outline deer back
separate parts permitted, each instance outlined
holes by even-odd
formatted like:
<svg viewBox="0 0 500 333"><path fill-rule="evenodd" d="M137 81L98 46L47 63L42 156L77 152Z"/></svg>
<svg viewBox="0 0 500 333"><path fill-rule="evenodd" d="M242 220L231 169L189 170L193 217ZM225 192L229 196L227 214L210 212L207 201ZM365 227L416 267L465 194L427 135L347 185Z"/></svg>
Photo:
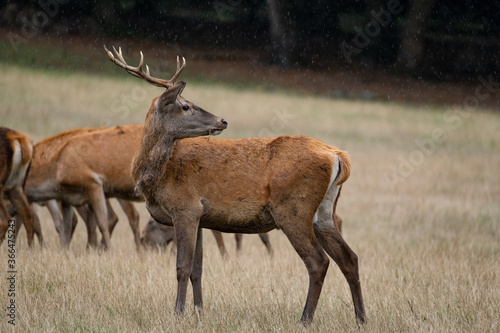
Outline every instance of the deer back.
<svg viewBox="0 0 500 333"><path fill-rule="evenodd" d="M314 139L301 136L285 136L272 139L262 138L227 140L201 138L183 139L176 142L170 159L163 175L157 182L155 201L169 204L170 209L187 209L199 201L203 207L202 225L224 231L238 232L237 228L246 228L250 222L257 224L261 223L262 230L244 230L254 232L269 230L274 227L268 214L269 207L278 206L284 202L296 201L298 209L306 203L308 207L318 208L334 178L339 183L346 180L349 172L337 174L335 165L342 161L345 171L349 169L349 158L336 148Z"/></svg>
<svg viewBox="0 0 500 333"><path fill-rule="evenodd" d="M33 155L32 164L29 177L28 178L30 185L39 184L54 177L50 176L55 174L57 165L57 161L61 148L72 137L96 130L95 128L80 128L66 131L44 139L36 143L33 148Z"/></svg>
<svg viewBox="0 0 500 333"><path fill-rule="evenodd" d="M61 192L61 186L76 186L87 187L89 179L105 183L119 184L118 191L125 191L132 194L134 186L130 173L130 167L132 159L138 148L142 135L143 125L131 125L112 128L104 128L75 130L71 132L66 132L40 142L37 146L33 174L28 178L27 187L28 196L41 200L54 198L56 192Z"/></svg>
<svg viewBox="0 0 500 333"><path fill-rule="evenodd" d="M135 185L131 176L131 164L140 144L143 131L143 125L130 125L103 129L75 137L68 141L61 150L58 160L57 180L60 184L87 187L90 181L96 181L102 185L106 195L135 199L133 194Z"/></svg>

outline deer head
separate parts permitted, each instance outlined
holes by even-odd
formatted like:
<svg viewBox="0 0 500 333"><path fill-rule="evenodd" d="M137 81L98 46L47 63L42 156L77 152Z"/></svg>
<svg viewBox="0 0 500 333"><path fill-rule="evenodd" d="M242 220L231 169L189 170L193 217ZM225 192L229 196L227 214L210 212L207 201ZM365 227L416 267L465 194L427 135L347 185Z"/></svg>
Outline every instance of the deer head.
<svg viewBox="0 0 500 333"><path fill-rule="evenodd" d="M208 112L187 100L180 95L186 85L184 81L175 84L154 101L146 119L146 123L154 124L154 128L168 134L174 140L191 137L210 135L219 135L227 126L227 121Z"/></svg>
<svg viewBox="0 0 500 333"><path fill-rule="evenodd" d="M219 135L227 126L227 122L223 119L212 114L185 99L180 95L187 84L183 82L174 83L184 68L186 63L184 57L182 67L180 64L179 57L177 57L177 70L174 76L169 80L155 78L150 75L149 68L146 64L146 72L143 71L143 55L140 51L141 57L140 64L136 67L129 66L125 61L122 54L121 49L117 50L113 48L115 55L104 46L105 49L111 61L123 68L132 75L140 78L153 85L166 88L166 91L160 96L154 100L146 118L145 135L150 132L154 132L156 136L167 137L173 140L185 138L209 135Z"/></svg>

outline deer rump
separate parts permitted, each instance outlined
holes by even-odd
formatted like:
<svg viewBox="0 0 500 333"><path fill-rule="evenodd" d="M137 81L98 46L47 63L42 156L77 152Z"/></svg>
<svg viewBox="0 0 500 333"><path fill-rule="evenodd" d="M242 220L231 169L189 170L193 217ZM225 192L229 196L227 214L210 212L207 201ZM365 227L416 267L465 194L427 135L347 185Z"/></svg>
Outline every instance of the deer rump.
<svg viewBox="0 0 500 333"><path fill-rule="evenodd" d="M290 207L292 216L302 215L306 218L312 218L315 212L304 211L304 207L319 207L333 182L338 186L349 177L349 160L347 154L318 140L302 136L284 136L275 138L229 139L195 138L176 140L171 157L165 166L164 179L157 181L158 186L154 200L147 200L148 209L155 220L163 224L173 226L172 218L197 206L201 212L199 227L233 233L262 233L281 227L275 223L273 216L273 208L283 205ZM160 202L175 202L181 204L174 207L160 207ZM332 210L336 196L330 201Z"/></svg>

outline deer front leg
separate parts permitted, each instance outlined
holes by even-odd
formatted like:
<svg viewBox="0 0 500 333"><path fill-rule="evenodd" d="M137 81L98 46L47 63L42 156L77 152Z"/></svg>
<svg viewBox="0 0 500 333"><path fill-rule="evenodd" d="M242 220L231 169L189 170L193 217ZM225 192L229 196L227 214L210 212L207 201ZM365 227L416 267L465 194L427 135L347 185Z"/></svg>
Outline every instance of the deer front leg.
<svg viewBox="0 0 500 333"><path fill-rule="evenodd" d="M190 277L191 283L193 288L194 304L195 309L200 317L203 311L202 287L201 280L202 276L203 256L203 233L201 228L198 228L194 257L194 261L192 271Z"/></svg>
<svg viewBox="0 0 500 333"><path fill-rule="evenodd" d="M190 223L184 219L175 219L178 220L174 222L177 242L177 259L176 263L178 286L176 303L175 308L175 313L178 315L183 314L185 307L188 279L190 279L193 269L193 265L195 256L198 230L198 224L199 220L196 220L196 223ZM201 260L198 268L201 272ZM201 284L199 292L201 293ZM201 248L199 252L203 252Z"/></svg>
<svg viewBox="0 0 500 333"><path fill-rule="evenodd" d="M3 192L1 186L0 189L0 245L1 245L4 239L8 229L8 221L11 217L7 209L3 199Z"/></svg>

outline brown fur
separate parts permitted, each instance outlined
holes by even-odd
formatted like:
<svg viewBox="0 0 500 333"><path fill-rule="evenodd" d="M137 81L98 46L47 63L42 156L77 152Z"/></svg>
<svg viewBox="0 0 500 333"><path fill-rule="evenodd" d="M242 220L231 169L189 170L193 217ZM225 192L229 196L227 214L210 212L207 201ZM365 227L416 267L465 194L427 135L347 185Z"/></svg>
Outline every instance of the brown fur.
<svg viewBox="0 0 500 333"><path fill-rule="evenodd" d="M27 231L28 241L28 245L31 247L33 243L34 233L36 232L42 245L43 245L43 239L38 221L35 222L33 211L26 198L23 187L30 165L32 157L32 142L28 135L4 127L0 127L0 244L2 243L8 228L8 221L12 218L3 199L5 192L18 216L17 226L19 231L19 226L24 223Z"/></svg>
<svg viewBox="0 0 500 333"><path fill-rule="evenodd" d="M138 148L143 129L143 125L131 125L113 128L101 128L93 130L86 130L82 133L66 132L42 141L35 146L32 170L26 184L26 192L30 200L35 202L55 199L61 201L63 208L63 236L61 240L62 245L68 247L70 238L73 212L71 206L78 206L89 203L97 218L97 223L103 235L103 240L106 247L110 246L105 197L116 197L129 200L141 200L134 193L134 183L130 175L130 166L134 154ZM139 245L139 231L137 225L136 236L136 244Z"/></svg>
<svg viewBox="0 0 500 333"><path fill-rule="evenodd" d="M70 138L83 134L105 129L107 128L79 128L66 131L40 141L35 146L34 160L35 168L38 170L45 168L46 174L53 174L57 172L55 167L60 152L62 148ZM86 205L77 207L77 210L86 224L88 236L88 246L93 247L97 245L96 224L96 219L92 210ZM132 203L119 201L129 221L137 243L139 235L135 232L139 223L139 216ZM60 227L62 223L61 203L54 203L37 201L42 205L47 205L53 219L56 230L60 237L64 237L60 232L65 229ZM108 210L108 221L110 233L111 234L118 219L108 202L106 202ZM75 229L78 219L73 213L70 241ZM125 133L118 126L118 133ZM38 180L32 180L33 183Z"/></svg>

